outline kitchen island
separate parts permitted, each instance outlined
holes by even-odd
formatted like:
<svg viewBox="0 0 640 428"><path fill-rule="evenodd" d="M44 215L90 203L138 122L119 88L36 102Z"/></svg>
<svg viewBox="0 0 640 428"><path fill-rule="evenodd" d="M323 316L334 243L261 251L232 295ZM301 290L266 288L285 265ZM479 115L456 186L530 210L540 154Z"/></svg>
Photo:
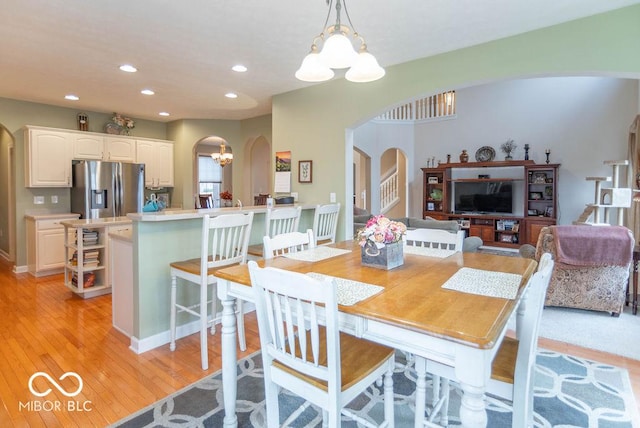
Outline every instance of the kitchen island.
<svg viewBox="0 0 640 428"><path fill-rule="evenodd" d="M133 221L131 240L133 247L132 261L133 277L133 326L131 338L131 349L138 354L169 343L170 285L170 273L169 264L174 261L199 257L202 223L202 217L207 214L214 216L225 214L255 212L250 238L250 245L261 244L265 231L265 214L268 209L264 206L258 206L181 210L167 210L156 212L133 213L126 216ZM177 336L182 337L199 331L199 323L187 314L178 314L177 325ZM314 212L316 204L296 204L292 205L279 205L275 207L301 206L302 210L299 227L301 231L312 228ZM182 301L192 301L194 305L200 300L196 290L180 290L186 293L178 298Z"/></svg>
<svg viewBox="0 0 640 428"><path fill-rule="evenodd" d="M64 276L64 283L73 293L82 298L89 298L111 293L111 279L110 268L111 264L110 243L108 239L109 233L131 229L132 221L125 216L94 219L65 220L59 223L64 226L64 249L65 253Z"/></svg>

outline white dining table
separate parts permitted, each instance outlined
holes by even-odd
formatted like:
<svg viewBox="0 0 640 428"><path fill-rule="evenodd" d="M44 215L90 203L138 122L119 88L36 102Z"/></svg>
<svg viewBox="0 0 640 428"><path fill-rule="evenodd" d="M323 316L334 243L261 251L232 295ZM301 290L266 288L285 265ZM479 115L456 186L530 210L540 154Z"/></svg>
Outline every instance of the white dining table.
<svg viewBox="0 0 640 428"><path fill-rule="evenodd" d="M460 409L460 419L464 427L486 427L487 423L484 395L491 372L491 363L506 332L509 319L515 313L529 280L537 265L535 261L523 258L474 253L456 253L447 257L433 257L405 253L403 266L388 271L361 266L359 247L351 240L332 245L337 248L352 250L323 260L305 261L284 257L258 261L261 266L271 266L298 272L329 275L351 281L380 286L383 290L354 304L339 306L341 331L453 367L463 393ZM237 365L235 300L254 301L247 265L239 265L215 272L218 281L217 292L223 308L221 324L223 393L225 410L224 427L236 427ZM514 299L486 296L471 288L468 292L443 288L444 284L462 268L518 275L520 279L515 285ZM426 403L416 403L416 426L420 426ZM418 374L417 383L424 382L425 372Z"/></svg>

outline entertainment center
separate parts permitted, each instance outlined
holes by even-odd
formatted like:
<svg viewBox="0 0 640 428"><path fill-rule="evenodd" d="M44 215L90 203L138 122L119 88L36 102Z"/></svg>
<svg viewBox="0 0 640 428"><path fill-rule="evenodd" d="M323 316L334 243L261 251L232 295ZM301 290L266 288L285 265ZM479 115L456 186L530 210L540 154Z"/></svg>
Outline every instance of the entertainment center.
<svg viewBox="0 0 640 428"><path fill-rule="evenodd" d="M558 169L561 164L536 164L530 160L512 160L510 161L446 163L434 168L420 168L423 172L423 217L430 217L441 220L457 220L469 236L479 236L485 245L502 247L516 248L525 243L536 245L539 232L543 227L557 224L557 203Z"/></svg>

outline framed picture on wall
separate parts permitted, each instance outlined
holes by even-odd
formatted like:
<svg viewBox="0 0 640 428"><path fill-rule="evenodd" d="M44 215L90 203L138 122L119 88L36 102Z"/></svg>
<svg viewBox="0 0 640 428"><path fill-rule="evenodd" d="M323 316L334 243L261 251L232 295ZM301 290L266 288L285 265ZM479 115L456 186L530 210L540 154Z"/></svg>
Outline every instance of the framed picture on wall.
<svg viewBox="0 0 640 428"><path fill-rule="evenodd" d="M298 181L301 183L312 183L312 160L305 160L303 161L299 161L298 176Z"/></svg>

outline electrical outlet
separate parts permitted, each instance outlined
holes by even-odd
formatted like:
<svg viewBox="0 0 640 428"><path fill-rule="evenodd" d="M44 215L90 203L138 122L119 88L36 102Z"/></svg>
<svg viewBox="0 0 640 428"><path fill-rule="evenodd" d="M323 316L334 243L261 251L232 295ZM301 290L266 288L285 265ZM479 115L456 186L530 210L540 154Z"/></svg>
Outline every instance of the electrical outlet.
<svg viewBox="0 0 640 428"><path fill-rule="evenodd" d="M58 196L56 195L52 195L51 198L51 203L53 204L57 204L58 202Z"/></svg>
<svg viewBox="0 0 640 428"><path fill-rule="evenodd" d="M44 204L45 202L45 200L44 196L34 196L34 204Z"/></svg>
<svg viewBox="0 0 640 428"><path fill-rule="evenodd" d="M330 201L331 203L335 203L336 201L336 193L332 192L331 194L330 192Z"/></svg>
<svg viewBox="0 0 640 428"><path fill-rule="evenodd" d="M294 199L294 202L297 202L298 200L298 192L291 192L290 196L291 195Z"/></svg>

